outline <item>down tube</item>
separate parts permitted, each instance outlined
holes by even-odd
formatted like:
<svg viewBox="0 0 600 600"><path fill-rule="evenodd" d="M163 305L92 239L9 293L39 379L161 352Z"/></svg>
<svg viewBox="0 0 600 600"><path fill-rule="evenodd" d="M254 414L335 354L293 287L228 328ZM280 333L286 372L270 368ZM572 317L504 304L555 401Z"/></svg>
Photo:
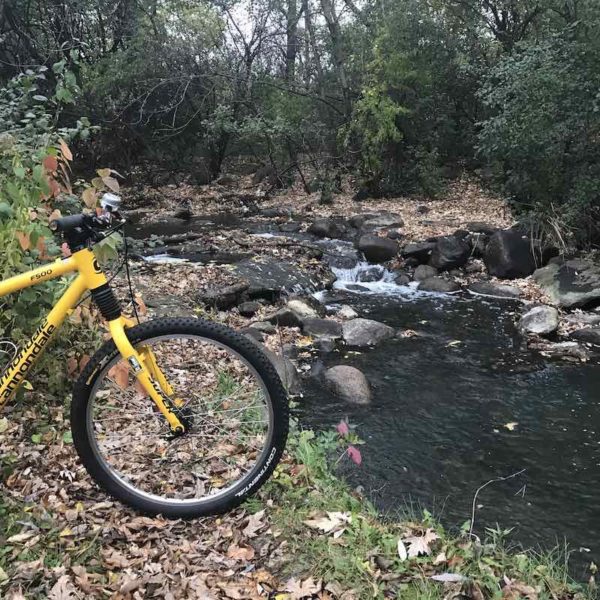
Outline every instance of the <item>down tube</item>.
<svg viewBox="0 0 600 600"><path fill-rule="evenodd" d="M20 351L6 369L0 380L0 410L14 394L21 383L25 380L30 369L43 352L46 346L54 334L62 324L67 315L87 288L83 276L78 276L69 287L46 318L36 330L32 337Z"/></svg>

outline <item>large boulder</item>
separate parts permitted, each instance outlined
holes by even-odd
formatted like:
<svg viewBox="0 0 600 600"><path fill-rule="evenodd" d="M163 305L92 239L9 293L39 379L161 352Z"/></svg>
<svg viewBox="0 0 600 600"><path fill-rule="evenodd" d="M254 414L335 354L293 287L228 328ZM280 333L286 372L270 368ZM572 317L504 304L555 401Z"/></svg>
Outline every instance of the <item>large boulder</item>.
<svg viewBox="0 0 600 600"><path fill-rule="evenodd" d="M318 237L338 238L344 235L346 231L346 227L341 221L328 218L320 218L313 222L308 229L308 232Z"/></svg>
<svg viewBox="0 0 600 600"><path fill-rule="evenodd" d="M384 212L373 215L362 215L364 218L360 226L364 229L398 228L404 226L404 220L400 215L388 212Z"/></svg>
<svg viewBox="0 0 600 600"><path fill-rule="evenodd" d="M324 380L327 387L332 393L351 404L360 405L369 405L372 399L372 393L368 382L364 374L359 370L353 367L344 365L329 368L324 375Z"/></svg>
<svg viewBox="0 0 600 600"><path fill-rule="evenodd" d="M289 302L274 314L268 318L268 322L284 327L301 327L306 319L317 319L320 315L320 311L312 305L310 301L298 298L287 301Z"/></svg>
<svg viewBox="0 0 600 600"><path fill-rule="evenodd" d="M398 252L398 244L393 240L376 236L376 235L367 234L360 237L357 246L360 251L364 254L368 262L375 263L380 263L385 262L393 258Z"/></svg>
<svg viewBox="0 0 600 600"><path fill-rule="evenodd" d="M537 306L530 310L521 317L519 324L519 328L522 332L527 333L541 335L549 335L554 333L558 329L559 323L559 314L556 308L549 306Z"/></svg>
<svg viewBox="0 0 600 600"><path fill-rule="evenodd" d="M439 270L449 270L462 267L467 263L471 253L471 247L464 241L460 238L455 236L441 237L437 242L435 247L432 252L430 260L430 265Z"/></svg>
<svg viewBox="0 0 600 600"><path fill-rule="evenodd" d="M432 277L420 282L418 289L420 291L443 293L454 293L460 291L461 287L457 282L439 277Z"/></svg>
<svg viewBox="0 0 600 600"><path fill-rule="evenodd" d="M260 259L245 259L232 266L233 272L248 283L248 288L247 292L250 298L264 298L272 301L279 298L282 292L293 293L314 292L322 286L322 282L297 266L287 261L261 257ZM325 278L331 281L335 281L334 273L328 272Z"/></svg>
<svg viewBox="0 0 600 600"><path fill-rule="evenodd" d="M420 263L424 263L428 262L433 250L436 246L436 242L425 241L425 242L414 243L408 244L402 248L401 255L406 259L413 259Z"/></svg>
<svg viewBox="0 0 600 600"><path fill-rule="evenodd" d="M395 329L377 321L361 318L356 318L343 323L343 338L347 345L357 347L362 347L373 346L386 339L392 338L395 334Z"/></svg>
<svg viewBox="0 0 600 600"><path fill-rule="evenodd" d="M487 270L492 275L504 279L512 279L528 277L536 270L536 264L529 238L517 229L498 231L492 235L485 249L484 260Z"/></svg>
<svg viewBox="0 0 600 600"><path fill-rule="evenodd" d="M581 307L600 302L600 265L589 260L577 259L567 260L563 265L553 263L533 273L535 280L554 303L559 306L569 308Z"/></svg>

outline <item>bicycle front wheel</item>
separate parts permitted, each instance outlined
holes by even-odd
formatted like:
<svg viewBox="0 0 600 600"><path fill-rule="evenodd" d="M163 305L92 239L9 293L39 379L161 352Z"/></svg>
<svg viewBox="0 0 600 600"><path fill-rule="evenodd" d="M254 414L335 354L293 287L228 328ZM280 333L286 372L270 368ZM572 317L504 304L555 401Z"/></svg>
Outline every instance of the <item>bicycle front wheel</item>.
<svg viewBox="0 0 600 600"><path fill-rule="evenodd" d="M226 327L196 318L163 318L146 322L128 330L128 338L140 353L150 353L171 387L186 427L184 435L174 436L163 416L137 382L111 340L105 343L88 364L75 385L71 413L73 441L84 466L98 484L116 498L142 512L177 518L188 518L225 512L237 505L260 488L275 468L284 449L288 430L288 405L286 393L271 362L254 342Z"/></svg>

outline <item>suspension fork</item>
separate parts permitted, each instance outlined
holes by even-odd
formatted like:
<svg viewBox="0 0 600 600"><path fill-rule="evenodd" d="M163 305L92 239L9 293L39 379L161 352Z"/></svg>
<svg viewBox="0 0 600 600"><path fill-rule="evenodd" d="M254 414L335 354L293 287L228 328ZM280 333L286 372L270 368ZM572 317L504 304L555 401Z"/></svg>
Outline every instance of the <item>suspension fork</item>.
<svg viewBox="0 0 600 600"><path fill-rule="evenodd" d="M160 369L150 348L144 347L138 353L129 340L125 332L125 328L132 325L131 321L123 317L108 321L109 329L113 340L122 357L126 360L143 388L169 423L170 428L173 433L181 434L185 431L185 427L172 409L172 405L178 405L170 397L173 393L173 389Z"/></svg>

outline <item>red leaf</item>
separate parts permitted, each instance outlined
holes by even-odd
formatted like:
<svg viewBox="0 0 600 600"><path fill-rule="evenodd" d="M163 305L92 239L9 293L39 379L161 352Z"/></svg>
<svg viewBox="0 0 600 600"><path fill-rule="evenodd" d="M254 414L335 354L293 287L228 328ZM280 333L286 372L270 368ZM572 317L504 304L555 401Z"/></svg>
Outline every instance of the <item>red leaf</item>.
<svg viewBox="0 0 600 600"><path fill-rule="evenodd" d="M342 420L337 424L336 429L339 435L343 437L349 434L349 429L348 425L346 421Z"/></svg>
<svg viewBox="0 0 600 600"><path fill-rule="evenodd" d="M53 172L57 170L58 166L58 162L56 157L54 156L49 155L44 158L43 163L43 164L47 171Z"/></svg>
<svg viewBox="0 0 600 600"><path fill-rule="evenodd" d="M347 450L347 453L350 459L357 465L361 465L362 461L362 457L360 452L359 449L353 446L349 446Z"/></svg>

